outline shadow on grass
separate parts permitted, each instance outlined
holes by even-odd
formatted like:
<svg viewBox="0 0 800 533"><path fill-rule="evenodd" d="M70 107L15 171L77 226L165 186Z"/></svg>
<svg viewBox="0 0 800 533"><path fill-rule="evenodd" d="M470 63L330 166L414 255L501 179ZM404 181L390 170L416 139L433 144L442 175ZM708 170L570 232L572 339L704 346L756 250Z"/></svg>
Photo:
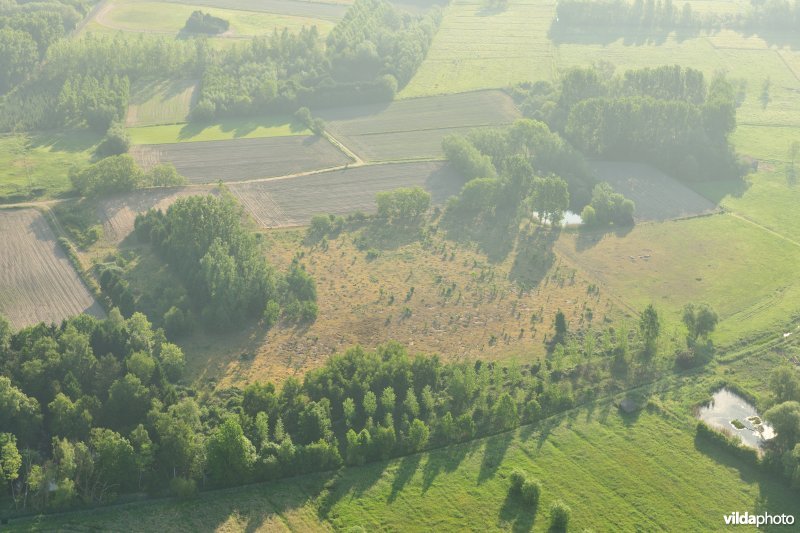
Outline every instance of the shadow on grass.
<svg viewBox="0 0 800 533"><path fill-rule="evenodd" d="M242 138L252 133L260 128L277 128L288 124L291 133L299 133L305 131L306 127L288 115L286 116L262 117L251 118L245 117L240 117L228 118L216 121L198 121L186 123L181 129L178 135L178 139L183 141L190 140L198 136L206 129L218 126L221 131L229 135L234 139Z"/></svg>
<svg viewBox="0 0 800 533"><path fill-rule="evenodd" d="M422 492L426 493L440 473L455 471L466 457L474 451L477 441L471 441L449 446L445 448L428 454L428 459L423 469L423 475Z"/></svg>
<svg viewBox="0 0 800 533"><path fill-rule="evenodd" d="M478 483L480 484L494 476L502 462L516 432L512 431L508 431L489 438L485 441L484 453L480 468L478 479Z"/></svg>
<svg viewBox="0 0 800 533"><path fill-rule="evenodd" d="M529 290L538 286L546 276L555 261L555 255L552 249L560 234L560 229L553 230L539 226L531 233L520 236L517 245L517 252L509 274L509 279L525 290Z"/></svg>
<svg viewBox="0 0 800 533"><path fill-rule="evenodd" d="M627 236L635 227L633 224L628 226L623 226L603 228L586 228L582 227L578 230L578 234L575 247L577 252L581 252L592 248L604 239L607 235L613 235L619 238Z"/></svg>
<svg viewBox="0 0 800 533"><path fill-rule="evenodd" d="M401 460L392 485L390 494L387 499L389 503L394 502L400 492L404 489L406 485L411 479L418 469L421 460L422 454L416 453L405 457Z"/></svg>
<svg viewBox="0 0 800 533"><path fill-rule="evenodd" d="M601 45L606 46L622 39L623 45L628 46L660 45L665 43L669 36L674 31L657 28L645 30L634 26L624 25L584 28L572 26L554 21L548 31L548 36L554 44L568 44ZM687 28L676 29L674 34L679 41L698 36L700 31Z"/></svg>
<svg viewBox="0 0 800 533"><path fill-rule="evenodd" d="M28 148L44 148L52 151L75 152L84 152L93 148L102 140L103 136L87 128L82 129L65 130L34 134L29 137Z"/></svg>
<svg viewBox="0 0 800 533"><path fill-rule="evenodd" d="M499 513L500 520L506 524L510 523L510 527L511 531L521 533L531 531L536 518L538 508L538 504L533 506L525 503L519 494L509 491L504 501Z"/></svg>
<svg viewBox="0 0 800 533"><path fill-rule="evenodd" d="M382 477L386 464L385 460L360 467L350 467L341 470L325 484L317 503L317 515L322 520L328 520L331 516L331 511L337 503L347 498L351 501L358 500Z"/></svg>

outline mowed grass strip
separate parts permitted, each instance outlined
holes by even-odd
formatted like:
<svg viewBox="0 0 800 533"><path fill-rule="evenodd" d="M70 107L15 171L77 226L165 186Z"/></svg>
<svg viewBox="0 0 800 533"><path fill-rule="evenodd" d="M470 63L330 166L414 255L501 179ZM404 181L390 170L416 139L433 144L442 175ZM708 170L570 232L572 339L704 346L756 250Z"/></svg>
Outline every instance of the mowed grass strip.
<svg viewBox="0 0 800 533"><path fill-rule="evenodd" d="M7 318L16 329L42 322L59 324L65 318L84 312L97 316L104 316L103 310L95 301L72 266L42 214L33 209L17 210L0 210L0 240L3 244L3 251L0 255L0 313Z"/></svg>
<svg viewBox="0 0 800 533"><path fill-rule="evenodd" d="M196 6L214 7L224 9L271 13L276 14L327 20L337 22L343 17L352 1L348 0L340 2L334 1L294 0L165 0L172 3L185 4Z"/></svg>
<svg viewBox="0 0 800 533"><path fill-rule="evenodd" d="M678 323L681 308L689 302L707 302L718 311L721 321L716 335L723 343L751 332L774 329L800 309L800 286L796 284L797 266L800 261L800 246L732 213L670 222L640 224L624 235L593 233L566 233L558 242L557 249L590 275L598 279L603 287L629 304L632 309L639 310L652 303L664 313L668 323Z"/></svg>
<svg viewBox="0 0 800 533"><path fill-rule="evenodd" d="M288 175L336 167L349 163L350 159L325 139L317 136L288 136L251 139L148 145L137 146L131 153L141 166L149 168L156 164L167 163L174 165L177 171L193 183L213 183L219 181L235 181Z"/></svg>
<svg viewBox="0 0 800 533"><path fill-rule="evenodd" d="M212 124L185 123L132 127L127 130L133 144L167 144L172 143L227 140L293 136L307 136L311 134L310 130L289 116L273 116L269 117L239 118L224 119Z"/></svg>
<svg viewBox="0 0 800 533"><path fill-rule="evenodd" d="M454 0L444 11L444 19L424 62L412 80L400 93L401 98L454 93L486 88L498 88L529 80L550 80L554 76L552 46L547 33L556 8L553 0L510 0L505 9L493 9L480 0Z"/></svg>
<svg viewBox="0 0 800 533"><path fill-rule="evenodd" d="M150 80L136 83L133 88L125 123L127 127L162 124L186 123L198 90L198 84L196 80Z"/></svg>
<svg viewBox="0 0 800 533"><path fill-rule="evenodd" d="M326 120L329 132L364 159L372 161L390 161L418 159L442 158L441 140L447 135L453 133L464 133L469 129L478 127L506 125L519 118L520 114L510 97L501 91L476 91L462 94L401 100L390 103L349 107L333 110L325 110L319 114Z"/></svg>
<svg viewBox="0 0 800 533"><path fill-rule="evenodd" d="M291 31L299 31L302 27L316 26L322 35L327 34L334 25L331 21L314 18L250 11L214 8L209 6L158 2L145 2L125 0L118 0L100 10L94 20L98 23L111 29L132 32L172 34L176 35L181 31L192 12L200 10L230 22L230 29L224 35L232 37L249 37L270 34L274 31L287 28Z"/></svg>
<svg viewBox="0 0 800 533"><path fill-rule="evenodd" d="M479 525L482 531L547 531L550 525L549 507L555 500L563 500L571 509L570 530L627 531L724 531L723 516L733 511L800 513L794 494L786 486L754 468L743 465L723 451L695 441L692 419L671 419L647 410L637 416L622 418L611 404L601 404L577 411L560 420L550 420L512 432L386 462L256 486L202 494L196 501L149 504L43 519L38 524L18 523L17 529L50 529L74 526L145 531L152 527L227 531L299 529L305 531L344 530L356 526L369 531L456 531ZM539 505L535 509L509 494L509 474L517 467L540 481L543 489Z"/></svg>

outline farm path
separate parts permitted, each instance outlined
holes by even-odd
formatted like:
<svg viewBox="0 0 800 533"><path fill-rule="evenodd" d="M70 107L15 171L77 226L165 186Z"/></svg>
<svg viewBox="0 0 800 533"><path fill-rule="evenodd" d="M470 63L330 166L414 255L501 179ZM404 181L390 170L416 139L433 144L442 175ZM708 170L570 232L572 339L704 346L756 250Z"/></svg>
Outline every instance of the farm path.
<svg viewBox="0 0 800 533"><path fill-rule="evenodd" d="M774 230L755 221L744 215L738 213L734 211L728 211L729 214L739 219L755 226L797 247L800 247L800 242L794 240Z"/></svg>

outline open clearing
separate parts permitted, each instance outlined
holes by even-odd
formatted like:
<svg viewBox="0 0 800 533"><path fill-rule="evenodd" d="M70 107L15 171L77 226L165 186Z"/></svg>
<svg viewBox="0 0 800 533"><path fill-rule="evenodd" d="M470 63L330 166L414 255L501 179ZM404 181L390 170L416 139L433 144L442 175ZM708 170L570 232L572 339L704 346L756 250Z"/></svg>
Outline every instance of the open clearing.
<svg viewBox="0 0 800 533"><path fill-rule="evenodd" d="M71 167L88 165L92 156L92 149L99 139L97 135L83 131L71 131L60 134L15 134L0 137L0 201L20 201L32 196L40 198L51 198L71 189L68 174Z"/></svg>
<svg viewBox="0 0 800 533"><path fill-rule="evenodd" d="M223 9L262 12L299 17L313 18L336 22L343 18L350 2L326 2L298 0L166 0L172 3L187 4L195 6L214 7Z"/></svg>
<svg viewBox="0 0 800 533"><path fill-rule="evenodd" d="M720 314L720 324L714 337L726 342L753 332L776 329L800 309L800 287L797 283L800 246L736 216L725 214L663 223L638 225L624 236L587 232L563 234L557 245L559 252L571 258L579 269L598 279L600 285L620 297L635 309L642 309L651 302L664 312L667 322L678 323L680 309L688 302L707 302Z"/></svg>
<svg viewBox="0 0 800 533"><path fill-rule="evenodd" d="M196 97L198 82L194 80L171 80L169 81L147 81L134 85L125 122L125 126L140 126L160 124L169 124L186 122L190 111Z"/></svg>
<svg viewBox="0 0 800 533"><path fill-rule="evenodd" d="M160 163L170 163L192 183L208 183L220 181L232 181L280 176L340 166L351 160L324 138L308 136L289 136L266 138L151 145L141 145L132 150L132 155L142 167L149 168Z"/></svg>
<svg viewBox="0 0 800 533"><path fill-rule="evenodd" d="M776 514L800 512L793 493L758 469L743 465L726 453L694 440L692 419L682 414L658 414L657 407L623 418L611 404L598 402L534 426L438 450L330 473L315 474L272 483L201 494L196 500L160 502L44 518L39 522L12 523L10 527L20 530L117 529L127 531L180 530L207 531L335 531L357 525L367 531L437 531L462 530L465 524L480 524L482 531L546 531L550 523L549 506L559 498L571 508L570 530L625 531L721 531L723 516L737 509ZM508 494L509 475L517 467L540 481L543 488L540 504L534 510ZM667 402L668 390L653 402ZM707 490L709 480L713 480L715 490Z"/></svg>
<svg viewBox="0 0 800 533"><path fill-rule="evenodd" d="M305 269L316 279L319 313L315 322L304 327L280 326L266 332L258 325L236 334L223 336L197 335L182 345L187 355L188 375L196 379L216 378L217 387L238 386L258 379L280 381L291 375L301 377L304 373L323 364L330 355L357 344L370 348L393 339L404 344L411 353L437 353L447 360L515 360L523 364L539 360L545 353L544 339L553 332L552 320L560 308L573 328L591 325L602 327L604 318L616 319L625 311L605 293L589 293L591 281L552 254L544 231L511 252L502 262L492 264L474 245L446 240L442 230L431 236L428 242L418 240L407 230L392 243L373 237L370 226L330 238L326 246L304 243L305 229L275 230L264 233L268 260L279 269L286 270L300 251ZM520 291L521 276L528 275L530 290ZM533 268L526 261L532 256L546 258ZM375 257L355 243L362 238Z"/></svg>
<svg viewBox="0 0 800 533"><path fill-rule="evenodd" d="M206 194L214 192L214 188L192 187L184 187L182 188L156 188L137 191L104 199L97 205L97 212L103 226L105 240L110 243L118 244L132 233L136 216L153 208L165 210L175 201L180 198L193 195Z"/></svg>
<svg viewBox="0 0 800 533"><path fill-rule="evenodd" d="M715 204L680 182L649 165L625 162L594 161L589 164L597 180L608 182L617 192L634 201L636 207L635 216L636 221L660 221L708 213L717 208Z"/></svg>
<svg viewBox="0 0 800 533"><path fill-rule="evenodd" d="M146 144L164 144L184 142L213 141L240 139L274 137L283 137L295 135L307 136L311 134L310 130L289 116L272 116L268 117L230 118L209 124L205 123L188 123L159 125L127 128L133 145Z"/></svg>
<svg viewBox="0 0 800 533"><path fill-rule="evenodd" d="M391 103L348 107L322 111L319 115L327 121L327 130L365 160L382 161L442 158L441 141L444 136L482 126L495 126L509 124L521 116L510 97L501 91L477 91L469 93L446 96L395 101Z"/></svg>
<svg viewBox="0 0 800 533"><path fill-rule="evenodd" d="M447 198L459 192L463 182L451 169L442 163L422 162L373 165L320 173L288 179L280 179L231 185L230 189L260 225L266 228L306 225L315 214L326 213L342 215L359 211L370 213L375 211L375 193L403 187L421 186L432 193L432 204L443 204Z"/></svg>
<svg viewBox="0 0 800 533"><path fill-rule="evenodd" d="M59 323L67 317L81 313L103 316L103 310L96 302L75 271L66 255L57 242L55 236L42 215L34 209L18 210L0 210L0 241L3 245L0 255L0 311L11 323L14 328L20 328L43 321Z"/></svg>
<svg viewBox="0 0 800 533"><path fill-rule="evenodd" d="M160 2L146 2L135 0L119 0L109 4L99 11L93 21L110 29L119 31L176 35L181 31L192 12L200 10L230 22L230 29L220 36L227 37L247 37L270 34L274 31L286 28L293 32L305 26L316 26L323 36L333 27L333 21L256 11L221 9L200 5Z"/></svg>

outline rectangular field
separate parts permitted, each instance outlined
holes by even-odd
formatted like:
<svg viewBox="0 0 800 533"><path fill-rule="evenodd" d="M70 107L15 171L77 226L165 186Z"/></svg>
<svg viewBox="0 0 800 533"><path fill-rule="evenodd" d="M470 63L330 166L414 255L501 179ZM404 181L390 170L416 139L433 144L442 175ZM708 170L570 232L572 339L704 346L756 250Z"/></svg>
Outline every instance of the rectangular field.
<svg viewBox="0 0 800 533"><path fill-rule="evenodd" d="M164 144L184 142L213 141L273 137L281 137L297 135L306 136L311 134L310 130L290 116L273 115L268 117L227 118L211 124L183 123L133 127L126 129L133 144Z"/></svg>
<svg viewBox="0 0 800 533"><path fill-rule="evenodd" d="M208 187L183 187L179 188L156 188L137 191L104 199L97 205L97 214L103 225L105 241L115 244L119 243L132 233L136 216L153 208L165 210L176 200L183 197L202 194L215 193L215 189Z"/></svg>
<svg viewBox="0 0 800 533"><path fill-rule="evenodd" d="M149 168L160 163L170 163L192 183L206 183L235 181L282 176L341 166L351 160L324 138L308 136L289 136L266 138L151 145L141 145L132 150L132 155L142 167Z"/></svg>
<svg viewBox="0 0 800 533"><path fill-rule="evenodd" d="M328 131L366 161L389 161L442 158L441 141L446 135L476 127L508 124L519 118L520 114L510 97L501 91L477 91L469 93L435 97L400 100L390 103L348 107L334 110L327 110L320 113L327 122Z"/></svg>
<svg viewBox="0 0 800 533"><path fill-rule="evenodd" d="M711 212L717 208L715 204L680 182L649 165L625 162L594 161L589 164L597 180L607 182L618 192L634 201L636 207L635 216L636 221L660 221L697 215Z"/></svg>
<svg viewBox="0 0 800 533"><path fill-rule="evenodd" d="M299 17L317 18L337 22L344 16L350 2L329 2L302 0L166 0L171 3L184 4L233 10L240 10L256 12L262 12Z"/></svg>
<svg viewBox="0 0 800 533"><path fill-rule="evenodd" d="M196 97L198 84L196 80L162 80L141 82L134 85L125 122L126 126L141 126L161 124L185 123Z"/></svg>
<svg viewBox="0 0 800 533"><path fill-rule="evenodd" d="M260 225L267 228L306 225L315 214L328 213L343 215L357 211L375 212L375 193L403 187L420 186L431 192L433 204L441 204L450 196L457 193L464 182L442 163L430 162L393 164L371 165L292 178L230 185L230 189Z"/></svg>
<svg viewBox="0 0 800 533"><path fill-rule="evenodd" d="M14 328L20 328L41 322L58 323L67 317L81 313L87 313L97 316L104 316L103 310L96 302L73 268L67 256L58 243L55 236L42 215L34 209L18 210L0 210L0 240L3 244L0 253L0 313L8 319Z"/></svg>

